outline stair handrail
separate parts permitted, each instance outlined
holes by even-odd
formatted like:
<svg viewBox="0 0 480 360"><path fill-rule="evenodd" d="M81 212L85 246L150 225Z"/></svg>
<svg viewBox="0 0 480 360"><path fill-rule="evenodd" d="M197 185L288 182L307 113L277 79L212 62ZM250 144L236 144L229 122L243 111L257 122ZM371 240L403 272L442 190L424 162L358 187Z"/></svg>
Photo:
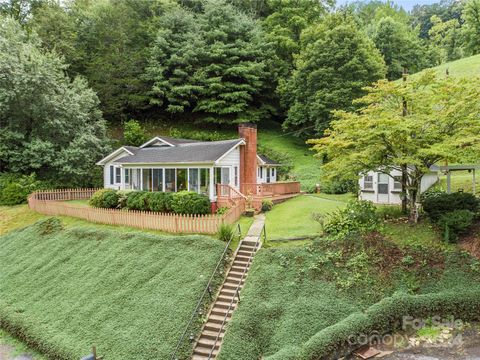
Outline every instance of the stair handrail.
<svg viewBox="0 0 480 360"><path fill-rule="evenodd" d="M231 309L236 296L237 294L239 299L240 299L239 294L239 290L246 273L247 270L250 265L251 262L255 251L252 251L252 252L249 256L247 263L240 278L240 280L235 290L234 295L231 300L228 308L221 324L221 326L217 333L217 334L210 351L207 360L210 360L213 354L213 352L220 336L220 334L225 326L226 320L228 317L229 312ZM257 240L255 244L254 250L257 250L257 247L259 244L261 236L258 236Z"/></svg>
<svg viewBox="0 0 480 360"><path fill-rule="evenodd" d="M198 315L198 311L203 302L204 299L207 292L211 294L211 290L210 286L217 272L220 265L223 261L232 241L234 237L232 236L226 245L224 250L211 276L210 277L208 282L201 296L198 301L196 306L184 331L182 335L177 343L176 347L171 357L172 360L178 360L177 353L186 336L187 333L196 315Z"/></svg>

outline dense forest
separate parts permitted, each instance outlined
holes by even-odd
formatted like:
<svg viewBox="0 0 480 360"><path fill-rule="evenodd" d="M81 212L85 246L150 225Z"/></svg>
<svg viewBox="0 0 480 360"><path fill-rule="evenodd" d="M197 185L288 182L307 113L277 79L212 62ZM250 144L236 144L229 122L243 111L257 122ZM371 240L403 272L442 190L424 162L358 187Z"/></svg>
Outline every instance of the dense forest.
<svg viewBox="0 0 480 360"><path fill-rule="evenodd" d="M89 186L95 183L94 162L110 149L105 129L110 125L118 126L134 118L141 122L170 122L227 126L242 122L278 122L289 132L306 138L321 135L331 120L331 111L335 109L353 110L352 100L363 95L364 87L382 78L398 79L406 67L410 73L480 52L480 0L443 0L438 4L417 6L409 13L391 2L355 2L343 7L336 6L332 0L9 0L0 2L0 173L11 179L13 174L31 175L55 185Z"/></svg>

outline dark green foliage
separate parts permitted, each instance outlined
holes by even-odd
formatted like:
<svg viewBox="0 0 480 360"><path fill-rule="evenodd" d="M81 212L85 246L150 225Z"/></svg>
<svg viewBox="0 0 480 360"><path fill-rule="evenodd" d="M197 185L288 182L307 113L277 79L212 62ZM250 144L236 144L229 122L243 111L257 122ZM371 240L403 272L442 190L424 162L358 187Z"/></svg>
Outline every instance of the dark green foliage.
<svg viewBox="0 0 480 360"><path fill-rule="evenodd" d="M72 81L64 74L67 66L56 54L43 51L40 46L40 39L33 33L27 33L13 19L0 16L0 72L2 76L0 83L0 91L3 95L0 100L0 172L10 172L22 174L36 173L39 179L51 180L57 183L62 182L64 186L92 186L95 180L95 162L103 156L108 149L105 132L105 123L98 108L99 101L96 95L88 86L85 80L77 77Z"/></svg>
<svg viewBox="0 0 480 360"><path fill-rule="evenodd" d="M148 199L150 195L150 193L149 192L141 191L133 191L129 193L128 192L126 204L128 210L132 210L147 211L149 210L148 203Z"/></svg>
<svg viewBox="0 0 480 360"><path fill-rule="evenodd" d="M261 210L264 212L270 211L273 207L274 205L272 200L268 199L263 199L262 202Z"/></svg>
<svg viewBox="0 0 480 360"><path fill-rule="evenodd" d="M466 231L472 225L475 214L468 210L456 210L444 214L439 218L437 223L444 232L444 240L451 242L455 242L460 234Z"/></svg>
<svg viewBox="0 0 480 360"><path fill-rule="evenodd" d="M89 205L93 207L102 208L115 208L119 207L119 196L117 191L112 189L101 189L94 193L92 197L89 200Z"/></svg>
<svg viewBox="0 0 480 360"><path fill-rule="evenodd" d="M208 196L187 191L182 191L180 192L174 193L173 197L171 201L171 207L172 211L178 214L209 214L211 210L210 200L209 200Z"/></svg>
<svg viewBox="0 0 480 360"><path fill-rule="evenodd" d="M21 339L32 348L39 350L49 359L79 359L89 353L93 343L97 345L98 354L108 359L167 359L171 357L176 343L183 331L226 245L216 239L200 236L159 236L138 231L126 232L107 231L94 227L71 228L67 230L58 229L58 219L48 219L29 227L9 233L1 238L0 263L0 327ZM195 322L192 331L196 336L202 324L200 315ZM221 276L215 276L215 283L221 280ZM206 307L212 300L207 296Z"/></svg>
<svg viewBox="0 0 480 360"><path fill-rule="evenodd" d="M352 180L348 180L334 179L332 180L326 180L321 182L320 186L321 192L328 194L343 194L351 192L352 193L357 193L358 182Z"/></svg>
<svg viewBox="0 0 480 360"><path fill-rule="evenodd" d="M390 219L396 219L406 215L402 210L401 206L393 205L384 205L386 206L381 206L377 207L377 213L379 217L387 220Z"/></svg>
<svg viewBox="0 0 480 360"><path fill-rule="evenodd" d="M456 192L449 194L437 191L427 191L422 197L422 205L424 210L431 219L435 222L439 220L442 215L457 210L468 210L475 213L479 210L479 201L472 193Z"/></svg>
<svg viewBox="0 0 480 360"><path fill-rule="evenodd" d="M15 205L25 203L29 194L36 190L43 188L47 184L44 184L36 179L36 176L33 174L29 176L24 175L8 174L0 174L0 205Z"/></svg>
<svg viewBox="0 0 480 360"><path fill-rule="evenodd" d="M149 210L155 212L168 212L172 210L172 204L173 194L171 193L157 192L153 192L149 194L147 201Z"/></svg>
<svg viewBox="0 0 480 360"><path fill-rule="evenodd" d="M370 201L352 200L348 202L346 207L327 214L324 219L323 230L330 235L343 237L353 233L361 234L379 230L381 225L381 220L374 205Z"/></svg>
<svg viewBox="0 0 480 360"><path fill-rule="evenodd" d="M139 146L146 142L147 138L145 129L142 126L137 120L132 119L124 123L124 131L123 135L124 143L127 145L135 146Z"/></svg>
<svg viewBox="0 0 480 360"><path fill-rule="evenodd" d="M225 242L232 240L235 234L235 228L233 224L223 223L222 223L219 228L217 234L218 239Z"/></svg>
<svg viewBox="0 0 480 360"><path fill-rule="evenodd" d="M331 111L340 109L351 110L355 108L352 104L352 100L364 94L364 87L384 77L386 68L383 59L373 43L356 24L353 18L340 14L328 16L322 23L314 25L304 31L302 35L301 50L296 60L295 67L291 77L281 89L284 104L289 108L287 118L283 126L294 129L305 128L310 133L315 132L321 134L328 125L331 119Z"/></svg>
<svg viewBox="0 0 480 360"><path fill-rule="evenodd" d="M269 63L272 53L269 46L262 37L262 32L258 22L240 12L231 5L222 0L208 0L203 5L203 13L194 13L185 9L175 9L167 13L160 19L158 32L152 46L147 76L153 83L151 101L172 114L188 112L196 112L196 117L205 122L224 123L236 123L244 121L257 122L268 117L274 109L265 99L264 90L271 86Z"/></svg>

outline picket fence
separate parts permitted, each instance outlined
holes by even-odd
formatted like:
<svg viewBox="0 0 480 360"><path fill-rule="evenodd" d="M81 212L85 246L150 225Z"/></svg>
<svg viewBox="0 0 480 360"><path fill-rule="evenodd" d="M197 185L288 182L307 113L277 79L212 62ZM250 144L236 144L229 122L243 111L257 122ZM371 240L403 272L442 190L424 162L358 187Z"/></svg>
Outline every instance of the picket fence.
<svg viewBox="0 0 480 360"><path fill-rule="evenodd" d="M219 227L222 223L234 224L240 218L245 209L245 202L242 198L235 201L226 213L222 215L213 214L205 215L184 215L178 214L128 210L96 208L88 207L81 204L69 203L68 200L77 200L88 199L99 189L61 189L55 190L37 191L31 194L28 199L28 204L31 209L43 214L57 216L70 216L96 223L132 227L155 230L173 233L190 233L213 234L217 232Z"/></svg>

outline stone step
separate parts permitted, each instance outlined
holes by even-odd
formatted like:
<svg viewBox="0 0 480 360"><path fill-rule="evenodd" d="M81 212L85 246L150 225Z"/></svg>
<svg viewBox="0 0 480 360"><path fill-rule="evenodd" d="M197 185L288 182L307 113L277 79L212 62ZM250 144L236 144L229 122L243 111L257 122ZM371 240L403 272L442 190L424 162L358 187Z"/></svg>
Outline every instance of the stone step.
<svg viewBox="0 0 480 360"><path fill-rule="evenodd" d="M215 340L215 338L213 339L203 337L203 334L198 341L197 343L198 345L196 346L199 346L211 349L212 348L218 349L219 347L218 341Z"/></svg>
<svg viewBox="0 0 480 360"><path fill-rule="evenodd" d="M255 236L248 236L241 242L241 246L246 245L246 246L255 247L257 246L257 237Z"/></svg>
<svg viewBox="0 0 480 360"><path fill-rule="evenodd" d="M235 290L224 288L222 288L220 292L220 294L221 296L230 297L230 299L235 296L236 297L238 297Z"/></svg>
<svg viewBox="0 0 480 360"><path fill-rule="evenodd" d="M246 256L248 257L253 256L254 252L250 251L241 250L241 249L237 252L237 256Z"/></svg>
<svg viewBox="0 0 480 360"><path fill-rule="evenodd" d="M223 301L224 300L222 299L217 299L217 300L214 305L214 307L217 307L226 309L230 307L232 309L236 308L237 300L235 300L232 302L231 303L231 298L228 298L228 301ZM223 300L222 301L218 301L221 300Z"/></svg>
<svg viewBox="0 0 480 360"><path fill-rule="evenodd" d="M238 261L236 260L243 262L249 263L250 258L247 256L241 255L237 255L234 260L234 261Z"/></svg>
<svg viewBox="0 0 480 360"><path fill-rule="evenodd" d="M220 331L205 330L202 332L201 337L202 337L214 340L217 338L217 334L219 340L223 339L225 333L225 329L221 329L223 330L219 332Z"/></svg>
<svg viewBox="0 0 480 360"><path fill-rule="evenodd" d="M245 245L242 244L239 248L239 251L243 251L256 252L256 250L259 248L257 247Z"/></svg>
<svg viewBox="0 0 480 360"><path fill-rule="evenodd" d="M228 274L228 278L237 278L239 279L245 276L246 276L246 271L233 271L231 270Z"/></svg>
<svg viewBox="0 0 480 360"><path fill-rule="evenodd" d="M211 311L210 314L215 315L221 316L223 317L227 313L227 309L229 308L222 308L214 306ZM233 313L233 309L231 308L232 309L228 310L229 315L231 315Z"/></svg>
<svg viewBox="0 0 480 360"><path fill-rule="evenodd" d="M222 324L224 322L224 318L225 320L225 325L228 321L229 321L231 317L231 313L227 315L226 319L225 319L225 315L226 314L220 315L213 315L215 314L210 315L208 321L210 321L218 324Z"/></svg>
<svg viewBox="0 0 480 360"><path fill-rule="evenodd" d="M217 301L220 303L224 303L229 304L232 298L232 296L226 296L221 294L217 297ZM238 301L238 297L235 297L233 303L235 303L235 305Z"/></svg>
<svg viewBox="0 0 480 360"><path fill-rule="evenodd" d="M242 272L244 271L246 267L244 266L231 265L233 266L230 269L230 271L238 272ZM248 272L248 268L247 266L247 270Z"/></svg>
<svg viewBox="0 0 480 360"><path fill-rule="evenodd" d="M207 321L204 326L204 330L215 332L219 333L221 326L221 324L213 322ZM224 329L221 330L224 331Z"/></svg>
<svg viewBox="0 0 480 360"><path fill-rule="evenodd" d="M238 260L234 260L233 264L232 265L232 266L245 268L246 267L248 268L249 267L249 263L247 262L242 261Z"/></svg>
<svg viewBox="0 0 480 360"><path fill-rule="evenodd" d="M214 349L212 353L211 350L211 348L202 346L196 346L194 350L194 355L199 355L208 357L210 354L210 353L215 356L210 357L213 358L218 354L218 349Z"/></svg>
<svg viewBox="0 0 480 360"><path fill-rule="evenodd" d="M227 281L229 282L224 283L222 287L222 291L224 289L234 291L233 295L235 292L238 288L238 291L240 291L242 287L243 283L242 281L242 284L237 283L239 282Z"/></svg>

